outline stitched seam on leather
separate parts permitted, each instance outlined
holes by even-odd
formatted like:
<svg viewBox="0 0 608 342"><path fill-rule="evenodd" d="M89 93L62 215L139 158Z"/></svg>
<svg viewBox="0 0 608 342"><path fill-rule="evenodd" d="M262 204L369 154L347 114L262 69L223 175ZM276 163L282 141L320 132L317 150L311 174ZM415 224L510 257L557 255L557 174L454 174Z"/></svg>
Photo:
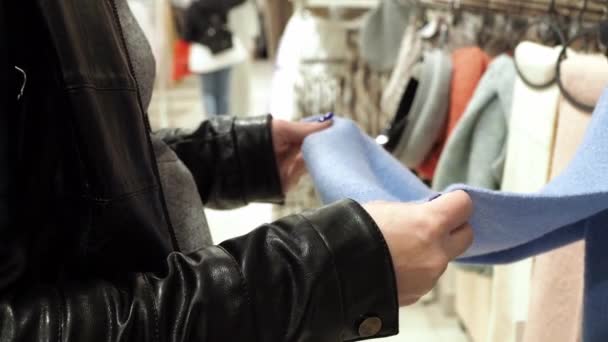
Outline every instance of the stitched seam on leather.
<svg viewBox="0 0 608 342"><path fill-rule="evenodd" d="M340 277L337 266L335 262L335 252L331 249L330 245L323 234L321 234L314 224L303 215L299 214L295 216L299 216L305 223L309 225L312 229L318 236L325 245L331 256L331 262L333 266L335 276L339 283L338 286L338 290L340 298L340 309L342 313L342 320L345 327L349 322L346 321L347 317L346 316L345 308L344 297L342 293L342 288L341 284L343 283Z"/></svg>
<svg viewBox="0 0 608 342"><path fill-rule="evenodd" d="M246 192L244 176L243 175L244 171L244 167L243 162L240 156L239 146L237 136L236 127L236 120L233 120L232 123L231 136L234 147L235 155L239 168L238 167L239 173L240 187L241 189L240 194L240 198L244 205L248 204L248 197Z"/></svg>
<svg viewBox="0 0 608 342"><path fill-rule="evenodd" d="M159 332L159 319L158 304L156 298L155 299L153 288L149 281L148 277L144 274L142 274L145 283L145 287L151 299L153 305L154 325L154 341L158 342L160 341Z"/></svg>
<svg viewBox="0 0 608 342"><path fill-rule="evenodd" d="M254 328L254 333L256 333L259 329L259 325L256 318L257 317L255 312L253 303L250 296L245 276L238 262L234 257L234 256L221 246L217 246L217 248L221 249L224 253L228 255L229 259L231 260L238 271L241 278L241 287L243 291L245 299L250 308L250 311ZM260 337L255 334L256 341L260 341Z"/></svg>
<svg viewBox="0 0 608 342"><path fill-rule="evenodd" d="M280 168L274 148L274 140L272 126L274 118L269 113L266 117L267 122L266 126L268 130L266 132L268 141L268 145L270 149L269 153L272 170L271 172L275 173L270 177L276 176L275 181L278 180L279 184L280 192L282 198L285 198L285 191L283 188L281 177L281 172Z"/></svg>

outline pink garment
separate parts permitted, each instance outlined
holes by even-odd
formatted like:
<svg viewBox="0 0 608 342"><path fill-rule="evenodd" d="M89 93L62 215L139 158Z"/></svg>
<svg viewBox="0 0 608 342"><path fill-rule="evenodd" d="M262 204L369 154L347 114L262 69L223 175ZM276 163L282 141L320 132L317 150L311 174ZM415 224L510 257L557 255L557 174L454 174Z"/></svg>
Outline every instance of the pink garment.
<svg viewBox="0 0 608 342"><path fill-rule="evenodd" d="M584 240L537 257L534 263L528 321L524 334L523 342L574 342L581 341L582 310L584 279ZM595 104L608 82L608 64L604 55L573 55L561 65L563 84L575 98L587 104ZM566 167L584 136L591 114L578 109L568 102L564 97L560 96L558 108L558 123L552 161L551 177L555 177Z"/></svg>

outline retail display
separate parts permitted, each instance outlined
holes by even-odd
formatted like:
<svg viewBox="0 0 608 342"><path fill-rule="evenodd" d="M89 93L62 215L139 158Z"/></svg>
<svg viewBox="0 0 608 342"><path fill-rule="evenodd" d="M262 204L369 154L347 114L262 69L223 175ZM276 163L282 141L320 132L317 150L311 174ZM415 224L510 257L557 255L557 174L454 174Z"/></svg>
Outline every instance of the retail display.
<svg viewBox="0 0 608 342"><path fill-rule="evenodd" d="M474 244L460 261L479 263L497 263L512 262L553 249L583 238L586 232L601 228L606 221L608 194L608 133L608 92L604 92L595 111L585 138L569 167L539 192L532 194L518 194L497 192L463 185L451 186L447 191L462 189L470 194L476 207L471 222L476 235ZM426 201L439 195L430 190L411 173L372 140L361 133L357 126L347 120L337 120L333 128L310 137L305 143L304 152L309 169L325 203L330 203L342 198L352 198L362 202L377 200L408 201ZM598 334L604 329L592 322L602 320L601 312L595 305L588 308L585 323L590 322L586 327L590 334ZM603 264L591 259L587 262L601 268ZM602 299L602 293L586 293L591 296L595 295Z"/></svg>
<svg viewBox="0 0 608 342"><path fill-rule="evenodd" d="M356 30L359 43L358 57L371 70L385 70L390 78L384 87L343 94L342 87L356 77L333 78L334 70L318 62L331 60L336 71L345 59L338 57L345 49L336 43L315 49L322 52L310 64L292 56L302 49L294 26L285 34L280 55L293 57L278 59L273 85L272 112L294 114L289 117L297 119L330 111L353 122L337 119L334 128L309 139L303 148L317 191L306 181L306 192L296 194L299 199L276 211L280 215L318 205L317 195L326 203L346 197L365 202L369 200L426 201L444 191L463 189L472 195L476 208L472 223L476 233L474 245L456 267L449 267L436 295L446 313L455 313L475 342L527 342L548 340L577 342L583 310L576 294L582 292L582 270L597 276L604 265L596 258L581 266L583 242L558 249L580 239L598 241L599 230L585 230L585 225L593 225L608 207L601 203L608 190L599 180L606 169L603 157L594 156L603 152L601 127L606 122L606 100L597 108L585 142L569 168L556 178L557 168L574 153L564 148L564 125L580 136L574 116L561 113L570 109L592 108L597 99L583 92L590 87L603 88L608 77L597 72L595 87L584 72L607 62L596 53L604 48L596 42L604 5L592 0L581 3L552 1L500 3L464 0L457 3L431 0L411 1L385 0L370 10ZM379 110L358 116L360 95L381 94ZM596 292L596 278L589 276L586 283L586 317L599 317L600 301L589 302L591 289ZM349 12L347 3L327 1L329 17L322 19L335 25L343 20L335 14ZM594 342L604 333L595 320L584 319L585 340ZM581 80L577 81L565 71L580 57L596 57L598 63L576 64ZM578 271L576 275L560 275L555 265ZM549 304L557 295L551 283L569 293ZM565 59L562 78L556 71L558 59ZM587 256L601 251L592 250L598 243L586 243ZM379 118L386 126L370 127L368 122ZM589 38L567 41L585 31ZM551 333L542 327L559 324ZM297 23L303 16L295 14L291 23ZM472 290L484 295L483 299L468 293ZM314 40L328 34L308 34ZM578 146L579 139L571 139L571 147ZM567 315L580 318L566 323ZM300 198L310 198L305 205ZM548 251L547 256L533 257ZM314 6L324 6L321 0Z"/></svg>
<svg viewBox="0 0 608 342"><path fill-rule="evenodd" d="M513 104L508 125L507 151L501 188L502 191L522 193L536 192L544 186L549 179L549 175L557 116L557 106L559 95L559 90L556 82L550 83L556 76L556 66L562 47L550 47L523 41L515 50L514 59L517 63L519 72L513 91ZM512 265L499 266L495 267L492 295L492 305L490 315L490 329L487 341L499 342L518 341L525 329L530 291L530 281L532 266L532 259L526 259ZM544 87L532 86L528 84L549 84Z"/></svg>
<svg viewBox="0 0 608 342"><path fill-rule="evenodd" d="M563 342L580 341L581 333L585 245L583 240L535 258L532 273L528 323L525 328L524 342L546 341ZM569 56L561 65L562 77L570 92L585 103L596 104L603 88L608 84L608 65L604 56L596 54L588 55L578 54ZM583 138L591 117L591 113L577 108L560 95L558 107L558 117L551 169L551 177L557 177L570 161Z"/></svg>

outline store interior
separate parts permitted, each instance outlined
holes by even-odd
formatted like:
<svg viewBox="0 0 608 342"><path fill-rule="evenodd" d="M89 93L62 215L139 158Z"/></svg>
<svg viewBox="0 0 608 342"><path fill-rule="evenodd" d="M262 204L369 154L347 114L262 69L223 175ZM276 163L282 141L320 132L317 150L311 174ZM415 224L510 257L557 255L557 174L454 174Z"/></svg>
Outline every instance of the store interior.
<svg viewBox="0 0 608 342"><path fill-rule="evenodd" d="M600 0L435 0L245 0L229 12L229 26L234 42L222 58L197 54L196 43L189 42L180 31L180 13L190 5L188 0L129 0L129 5L150 42L157 64L157 76L149 115L153 129L172 127L194 128L207 118L223 114L243 117L270 114L275 118L295 121L330 112L351 121L432 190L441 191L456 183L488 190L522 194L537 193L567 168L587 134L608 81L608 31L603 23L608 22L608 2ZM592 304L587 296L593 289L584 279L591 254L583 235L556 243L538 252L523 253L507 262L452 263L433 291L414 305L400 310L400 334L384 341L447 342L601 342L584 333ZM305 176L283 205L254 204L232 211L207 210L212 237L215 243L246 234L264 223L328 203L326 194L321 194L314 176ZM213 95L213 84L226 88ZM547 231L531 238L530 242L551 233ZM211 68L208 57L219 65ZM525 245L521 240L509 247Z"/></svg>

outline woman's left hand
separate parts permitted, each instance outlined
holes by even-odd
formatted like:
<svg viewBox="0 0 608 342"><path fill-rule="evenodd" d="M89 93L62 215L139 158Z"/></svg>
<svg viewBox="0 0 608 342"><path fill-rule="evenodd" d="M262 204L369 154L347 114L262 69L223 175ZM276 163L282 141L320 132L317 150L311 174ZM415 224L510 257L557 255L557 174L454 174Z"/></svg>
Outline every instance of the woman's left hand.
<svg viewBox="0 0 608 342"><path fill-rule="evenodd" d="M306 123L308 122L291 122L282 120L274 119L272 123L272 131L274 148L283 190L285 194L294 187L299 181L302 175L306 173L305 163L302 155L301 148L304 139L309 135L327 128L331 126L332 121L318 122Z"/></svg>

